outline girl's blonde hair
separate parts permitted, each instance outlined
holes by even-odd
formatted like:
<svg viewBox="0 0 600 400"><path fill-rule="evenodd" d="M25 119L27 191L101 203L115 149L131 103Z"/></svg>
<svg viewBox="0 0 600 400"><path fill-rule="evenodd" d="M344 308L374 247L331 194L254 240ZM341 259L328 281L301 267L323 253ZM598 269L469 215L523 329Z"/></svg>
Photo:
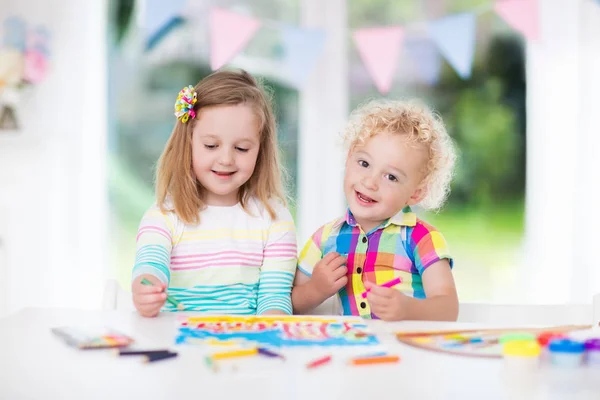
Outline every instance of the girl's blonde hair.
<svg viewBox="0 0 600 400"><path fill-rule="evenodd" d="M197 116L201 109L215 106L245 104L251 106L259 122L260 144L255 170L250 178L240 189L238 199L247 212L248 201L254 197L264 205L271 218L275 218L276 214L269 200L278 199L285 204L285 199L282 186L282 168L279 159L275 118L272 108L270 93L246 71L223 71L215 72L199 82L194 89L197 95L197 101L194 107ZM199 213L205 206L202 195L204 189L196 178L192 168L192 135L196 120L191 118L186 124L177 119L171 135L159 160L156 177L156 200L162 212L174 211L180 219L187 223L199 223ZM167 209L166 202L167 198L171 204L172 209Z"/></svg>
<svg viewBox="0 0 600 400"><path fill-rule="evenodd" d="M454 144L446 129L440 116L433 112L424 104L416 100L405 101L389 100L373 100L358 107L351 114L344 135L345 142L351 150L355 145L363 143L369 138L383 132L405 135L411 142L426 146L429 155L424 178L421 185L425 192L425 197L418 203L422 208L432 210L439 209L444 203L449 193L456 157L456 152Z"/></svg>

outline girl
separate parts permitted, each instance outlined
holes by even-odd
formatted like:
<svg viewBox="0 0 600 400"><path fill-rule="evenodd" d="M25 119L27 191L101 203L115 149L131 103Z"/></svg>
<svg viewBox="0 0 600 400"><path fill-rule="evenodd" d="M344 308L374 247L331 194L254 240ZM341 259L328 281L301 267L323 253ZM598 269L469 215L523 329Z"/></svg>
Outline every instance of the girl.
<svg viewBox="0 0 600 400"><path fill-rule="evenodd" d="M138 233L132 288L134 305L140 314L147 317L157 316L160 310L175 311L177 303L187 311L199 311L218 314L291 314L291 288L297 261L295 226L287 208L282 190L274 116L269 99L251 75L246 72L218 71L195 85L182 89L175 105L176 124L158 164L156 187L156 203L143 216Z"/></svg>

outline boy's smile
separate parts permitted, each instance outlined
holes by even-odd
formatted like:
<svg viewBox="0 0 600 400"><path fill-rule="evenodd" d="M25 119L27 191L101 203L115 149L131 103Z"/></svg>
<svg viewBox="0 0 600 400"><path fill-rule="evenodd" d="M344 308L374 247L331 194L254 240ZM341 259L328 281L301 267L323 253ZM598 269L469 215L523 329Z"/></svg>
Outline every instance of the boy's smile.
<svg viewBox="0 0 600 400"><path fill-rule="evenodd" d="M406 206L417 204L425 194L421 187L427 156L425 147L417 143L410 142L406 135L383 132L369 138L364 143L353 145L347 157L344 181L344 189L347 202L354 217L364 231L368 232L399 212Z"/></svg>

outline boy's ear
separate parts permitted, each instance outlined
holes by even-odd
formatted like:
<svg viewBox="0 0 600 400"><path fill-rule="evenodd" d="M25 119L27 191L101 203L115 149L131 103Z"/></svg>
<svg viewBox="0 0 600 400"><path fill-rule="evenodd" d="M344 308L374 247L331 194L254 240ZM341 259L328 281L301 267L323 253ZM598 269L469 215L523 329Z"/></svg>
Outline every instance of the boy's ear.
<svg viewBox="0 0 600 400"><path fill-rule="evenodd" d="M412 206L422 201L425 196L426 196L427 192L426 188L422 187L418 187L415 191L407 201L407 205Z"/></svg>

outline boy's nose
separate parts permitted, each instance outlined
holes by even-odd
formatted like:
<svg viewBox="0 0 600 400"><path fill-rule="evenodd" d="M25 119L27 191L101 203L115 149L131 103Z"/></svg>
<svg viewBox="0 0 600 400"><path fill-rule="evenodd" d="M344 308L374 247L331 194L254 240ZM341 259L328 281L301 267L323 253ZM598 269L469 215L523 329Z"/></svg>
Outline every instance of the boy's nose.
<svg viewBox="0 0 600 400"><path fill-rule="evenodd" d="M362 183L365 188L371 190L377 190L377 185L376 180L373 176L369 175L365 175L363 178Z"/></svg>

